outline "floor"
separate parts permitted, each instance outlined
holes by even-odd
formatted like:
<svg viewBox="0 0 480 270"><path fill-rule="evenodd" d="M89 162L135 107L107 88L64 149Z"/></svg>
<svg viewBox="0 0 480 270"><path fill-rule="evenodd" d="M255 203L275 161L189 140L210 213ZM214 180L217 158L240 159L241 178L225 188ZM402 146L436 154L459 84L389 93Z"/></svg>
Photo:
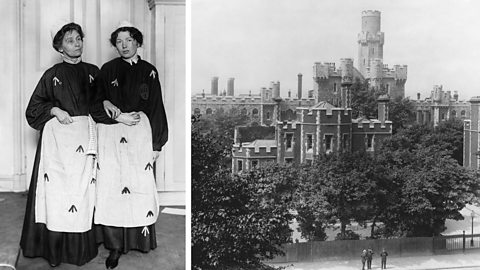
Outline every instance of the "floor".
<svg viewBox="0 0 480 270"><path fill-rule="evenodd" d="M119 265L116 269L143 269L147 270L160 269L170 270L185 269L185 215L181 215L182 209L174 209L169 208L161 208L162 212L159 216L156 225L157 241L158 247L154 250L148 253L143 253L135 251L131 251L120 258ZM24 258L19 249L19 244L26 202L26 193L0 193L0 269L15 269L7 265L16 266L17 270L44 269L52 269L47 262L47 261L41 258ZM105 269L105 261L109 251L100 246L98 256L88 263L80 267L67 264L62 264L54 269L62 270L79 269L88 269L92 270L101 269Z"/></svg>

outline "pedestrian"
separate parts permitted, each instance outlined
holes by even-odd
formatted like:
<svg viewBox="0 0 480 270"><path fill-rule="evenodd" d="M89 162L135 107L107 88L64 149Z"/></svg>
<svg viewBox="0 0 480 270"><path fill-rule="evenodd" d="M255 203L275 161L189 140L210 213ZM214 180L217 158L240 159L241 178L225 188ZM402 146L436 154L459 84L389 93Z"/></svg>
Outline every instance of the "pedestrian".
<svg viewBox="0 0 480 270"><path fill-rule="evenodd" d="M361 254L362 270L365 270L365 263L367 259L367 250L364 249Z"/></svg>
<svg viewBox="0 0 480 270"><path fill-rule="evenodd" d="M373 251L371 248L368 248L367 251L367 269L371 269L371 266L374 252Z"/></svg>
<svg viewBox="0 0 480 270"><path fill-rule="evenodd" d="M29 125L40 132L28 195L20 245L24 257L42 257L48 261L51 266L55 267L62 263L74 264L80 266L97 256L98 251L94 232L92 228L95 196L95 184L92 180L95 149L94 137L95 124L88 116L95 78L99 70L96 66L82 61L83 43L84 34L80 25L63 21L52 29L52 44L55 50L60 53L63 61L46 70L32 94L26 110L26 118ZM34 56L27 54L27 58Z"/></svg>
<svg viewBox="0 0 480 270"><path fill-rule="evenodd" d="M381 269L386 269L386 262L388 254L385 249L386 248L383 248L381 254L380 252L381 260Z"/></svg>
<svg viewBox="0 0 480 270"><path fill-rule="evenodd" d="M143 34L129 22L123 22L112 32L110 41L120 56L104 64L99 72L95 102L91 109L91 115L97 123L98 133L97 194L94 220L99 243L103 243L110 253L105 263L108 270L118 266L120 256L132 250L147 252L157 247L155 225L159 212L159 202L154 175L154 164L168 137L167 121L157 69L138 55L136 50L143 44Z"/></svg>

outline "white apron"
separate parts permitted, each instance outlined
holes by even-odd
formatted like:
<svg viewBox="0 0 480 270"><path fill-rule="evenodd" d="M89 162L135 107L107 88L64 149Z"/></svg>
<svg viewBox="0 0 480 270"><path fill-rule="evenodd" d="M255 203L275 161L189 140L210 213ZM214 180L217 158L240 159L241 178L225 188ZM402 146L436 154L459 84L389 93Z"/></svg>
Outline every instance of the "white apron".
<svg viewBox="0 0 480 270"><path fill-rule="evenodd" d="M83 232L91 230L95 199L95 175L96 135L95 123L89 116L75 116L71 124L63 125L54 117L46 123L43 130L41 145L41 150L36 191L35 206L35 223L44 223L49 230L60 232Z"/></svg>
<svg viewBox="0 0 480 270"><path fill-rule="evenodd" d="M151 128L148 117L142 111L140 123L132 126L128 126L121 123L111 125L97 124L98 138L98 155L96 205L94 223L103 225L119 227L134 227L147 226L155 223L159 213L159 203L153 171L153 154Z"/></svg>

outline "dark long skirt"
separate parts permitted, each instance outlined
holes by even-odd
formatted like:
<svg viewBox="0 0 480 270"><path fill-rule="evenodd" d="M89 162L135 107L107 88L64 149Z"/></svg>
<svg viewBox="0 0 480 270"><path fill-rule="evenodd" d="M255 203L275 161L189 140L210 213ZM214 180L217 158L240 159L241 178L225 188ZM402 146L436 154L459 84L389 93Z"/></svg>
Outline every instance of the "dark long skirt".
<svg viewBox="0 0 480 270"><path fill-rule="evenodd" d="M82 265L88 262L97 256L98 252L98 247L96 243L95 230L93 229L83 233L76 233L56 232L48 230L45 224L41 223L35 223L35 203L37 180L41 149L41 135L39 141L36 153L31 181L28 196L24 221L20 245L25 257L42 257L49 261L49 263L57 265L61 263L67 263L77 265Z"/></svg>
<svg viewBox="0 0 480 270"><path fill-rule="evenodd" d="M143 252L149 252L157 247L156 239L155 224L151 224L153 225L147 226L148 230L148 234L146 234L143 227L134 227L130 228L120 227L107 226L103 225L95 225L96 235L98 244L103 243L106 249L113 250L118 250L125 254L132 250L137 250Z"/></svg>

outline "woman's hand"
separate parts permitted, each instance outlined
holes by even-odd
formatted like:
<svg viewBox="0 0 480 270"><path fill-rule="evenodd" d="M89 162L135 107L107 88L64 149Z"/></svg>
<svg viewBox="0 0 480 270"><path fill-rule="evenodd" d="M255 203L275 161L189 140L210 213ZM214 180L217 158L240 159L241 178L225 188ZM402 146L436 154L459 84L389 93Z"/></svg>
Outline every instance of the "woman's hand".
<svg viewBox="0 0 480 270"><path fill-rule="evenodd" d="M160 154L160 151L155 151L154 149L153 154L153 161L155 162L158 158Z"/></svg>
<svg viewBox="0 0 480 270"><path fill-rule="evenodd" d="M120 113L116 119L115 120L128 126L136 125L140 120L140 116L138 112L131 112L129 113Z"/></svg>
<svg viewBox="0 0 480 270"><path fill-rule="evenodd" d="M73 120L69 114L69 113L57 107L53 107L50 112L50 114L56 117L58 121L62 124L69 124L73 122Z"/></svg>
<svg viewBox="0 0 480 270"><path fill-rule="evenodd" d="M115 119L121 114L121 113L120 109L119 109L108 100L104 100L103 102L103 106L106 113L110 118Z"/></svg>

